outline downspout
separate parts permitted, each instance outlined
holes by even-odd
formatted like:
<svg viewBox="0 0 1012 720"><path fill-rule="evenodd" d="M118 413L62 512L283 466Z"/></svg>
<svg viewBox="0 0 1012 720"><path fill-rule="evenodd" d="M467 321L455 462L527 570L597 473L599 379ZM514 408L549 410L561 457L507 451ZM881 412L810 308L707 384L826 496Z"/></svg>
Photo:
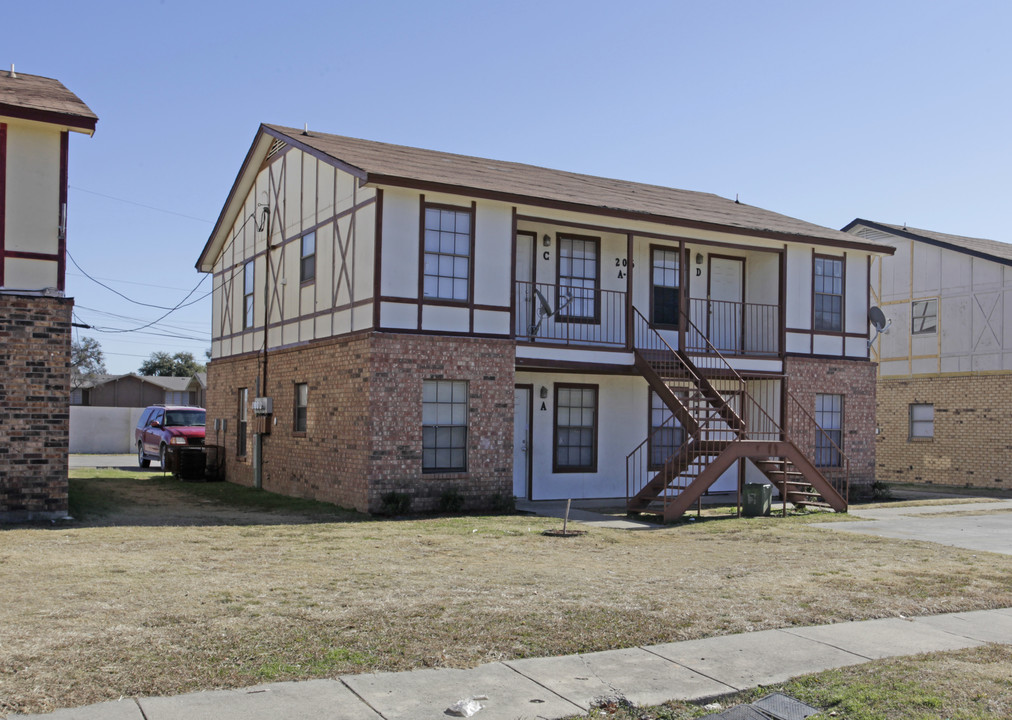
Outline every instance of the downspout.
<svg viewBox="0 0 1012 720"><path fill-rule="evenodd" d="M267 397L268 361L269 301L269 281L271 274L271 259L270 214L268 205L263 206L263 217L261 229L265 230L266 251L265 256L264 301L264 330L262 368L262 376L259 380L260 390L257 394L261 397ZM263 434L257 432L254 436L254 489L262 489L263 483L263 455L264 451ZM255 415L255 420L259 427L259 421Z"/></svg>

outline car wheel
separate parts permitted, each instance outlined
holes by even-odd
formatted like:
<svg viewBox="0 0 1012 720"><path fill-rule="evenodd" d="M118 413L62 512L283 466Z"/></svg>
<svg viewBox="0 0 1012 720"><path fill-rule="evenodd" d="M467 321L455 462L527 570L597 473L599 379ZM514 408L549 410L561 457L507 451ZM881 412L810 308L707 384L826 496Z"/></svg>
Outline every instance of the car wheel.
<svg viewBox="0 0 1012 720"><path fill-rule="evenodd" d="M167 450L166 445L162 444L159 451L159 458L161 470L164 472L167 468L167 460L166 456Z"/></svg>
<svg viewBox="0 0 1012 720"><path fill-rule="evenodd" d="M143 454L143 450L142 443L138 442L137 447L138 463L139 467L144 468L148 468L150 465L150 460L145 458Z"/></svg>

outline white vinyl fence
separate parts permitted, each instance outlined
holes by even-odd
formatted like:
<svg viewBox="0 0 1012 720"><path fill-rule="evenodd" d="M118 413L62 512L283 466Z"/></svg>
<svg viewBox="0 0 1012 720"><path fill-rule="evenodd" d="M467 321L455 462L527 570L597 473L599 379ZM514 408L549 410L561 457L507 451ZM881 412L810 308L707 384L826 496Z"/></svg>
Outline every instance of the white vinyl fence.
<svg viewBox="0 0 1012 720"><path fill-rule="evenodd" d="M69 449L70 453L118 453L123 454L136 452L134 437L134 431L138 421L145 408L70 406L70 432Z"/></svg>

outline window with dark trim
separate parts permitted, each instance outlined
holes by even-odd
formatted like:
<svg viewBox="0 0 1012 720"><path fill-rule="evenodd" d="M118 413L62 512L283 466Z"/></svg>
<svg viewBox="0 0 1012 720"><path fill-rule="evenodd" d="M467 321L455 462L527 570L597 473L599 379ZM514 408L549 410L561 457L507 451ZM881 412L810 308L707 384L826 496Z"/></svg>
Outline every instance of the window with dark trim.
<svg viewBox="0 0 1012 720"><path fill-rule="evenodd" d="M934 408L933 404L919 403L909 404L909 439L932 439L934 436Z"/></svg>
<svg viewBox="0 0 1012 720"><path fill-rule="evenodd" d="M678 248L671 249L651 248L651 280L652 292L651 303L653 324L665 327L677 328L679 320L681 258Z"/></svg>
<svg viewBox="0 0 1012 720"><path fill-rule="evenodd" d="M308 404L308 383L295 383L294 388L294 418L293 431L305 433L307 428Z"/></svg>
<svg viewBox="0 0 1012 720"><path fill-rule="evenodd" d="M469 209L459 209L440 206L424 205L423 246L424 250L423 289L424 298L467 302L469 298L473 228L473 212Z"/></svg>
<svg viewBox="0 0 1012 720"><path fill-rule="evenodd" d="M237 440L236 453L238 457L244 457L247 453L247 431L248 409L248 388L239 388L238 392L237 429Z"/></svg>
<svg viewBox="0 0 1012 720"><path fill-rule="evenodd" d="M648 443L649 465L650 469L660 469L667 461L684 443L684 430L681 424L656 392L651 389L649 393L649 434Z"/></svg>
<svg viewBox="0 0 1012 720"><path fill-rule="evenodd" d="M300 283L307 283L315 281L316 259L316 252L315 231L302 236L300 244Z"/></svg>
<svg viewBox="0 0 1012 720"><path fill-rule="evenodd" d="M559 295L557 313L560 320L572 322L596 322L599 317L599 295L598 291L600 266L599 259L599 238L559 235L558 273Z"/></svg>
<svg viewBox="0 0 1012 720"><path fill-rule="evenodd" d="M422 472L463 472L467 470L468 400L468 381L426 380L423 384L422 413Z"/></svg>
<svg viewBox="0 0 1012 720"><path fill-rule="evenodd" d="M844 286L844 259L815 255L813 279L814 285L813 329L817 331L842 332L843 328Z"/></svg>
<svg viewBox="0 0 1012 720"><path fill-rule="evenodd" d="M254 289L255 269L254 260L250 260L245 263L243 274L243 330L253 327L254 321Z"/></svg>
<svg viewBox="0 0 1012 720"><path fill-rule="evenodd" d="M929 299L927 300L913 301L911 305L911 331L913 335L926 334L933 334L937 332L937 299Z"/></svg>
<svg viewBox="0 0 1012 720"><path fill-rule="evenodd" d="M597 472L597 419L598 389L597 385L555 384L554 420L555 436L553 462L553 471L558 472Z"/></svg>
<svg viewBox="0 0 1012 720"><path fill-rule="evenodd" d="M820 467L840 467L842 463L841 453L843 441L843 395L835 394L816 394L815 415L815 422L822 432L816 431L815 446L815 466Z"/></svg>

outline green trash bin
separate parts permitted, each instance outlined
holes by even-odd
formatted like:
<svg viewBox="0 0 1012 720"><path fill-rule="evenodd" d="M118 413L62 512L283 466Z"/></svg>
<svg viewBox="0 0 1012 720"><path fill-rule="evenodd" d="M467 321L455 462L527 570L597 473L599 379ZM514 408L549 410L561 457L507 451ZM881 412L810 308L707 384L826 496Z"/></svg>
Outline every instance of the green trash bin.
<svg viewBox="0 0 1012 720"><path fill-rule="evenodd" d="M772 484L765 482L750 482L745 484L743 496L743 514L748 517L763 516L767 516L771 514L772 502Z"/></svg>

